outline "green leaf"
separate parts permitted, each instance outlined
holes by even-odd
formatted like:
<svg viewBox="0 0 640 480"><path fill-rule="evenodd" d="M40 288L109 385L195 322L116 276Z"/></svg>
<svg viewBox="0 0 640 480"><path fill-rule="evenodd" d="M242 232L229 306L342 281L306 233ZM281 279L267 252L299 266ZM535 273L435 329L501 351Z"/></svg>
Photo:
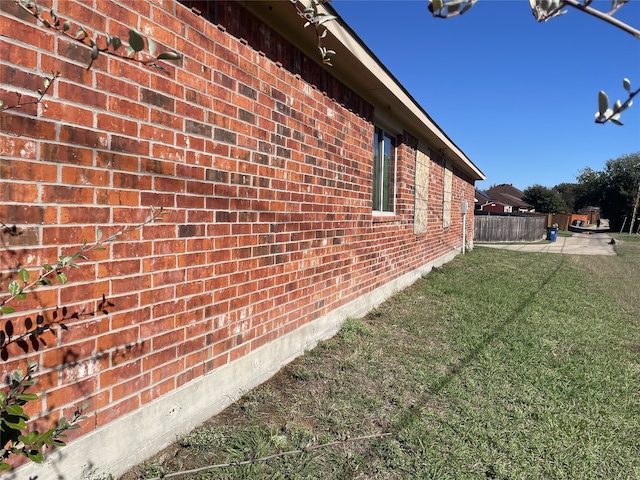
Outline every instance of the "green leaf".
<svg viewBox="0 0 640 480"><path fill-rule="evenodd" d="M29 418L25 413L24 415L24 411L22 407L16 404L10 404L12 405L7 405L5 409L7 413L8 413L13 416L24 418Z"/></svg>
<svg viewBox="0 0 640 480"><path fill-rule="evenodd" d="M122 43L121 39L119 37L115 36L111 38L113 39L112 40L111 43L114 51L118 50L121 47Z"/></svg>
<svg viewBox="0 0 640 480"><path fill-rule="evenodd" d="M7 306L4 306L0 307L0 314L10 314L15 312L15 310L13 307Z"/></svg>
<svg viewBox="0 0 640 480"><path fill-rule="evenodd" d="M65 21L63 25L63 32L65 32L69 30L71 25L69 21Z"/></svg>
<svg viewBox="0 0 640 480"><path fill-rule="evenodd" d="M64 285L65 284L67 283L67 278L64 272L60 272L58 273L57 274L57 278L60 283Z"/></svg>
<svg viewBox="0 0 640 480"><path fill-rule="evenodd" d="M103 235L103 233L101 229L99 228L97 228L96 233L96 242L99 242L101 239Z"/></svg>
<svg viewBox="0 0 640 480"><path fill-rule="evenodd" d="M6 417L2 420L4 420L5 425L11 428L22 431L27 427L25 420L23 418L15 417Z"/></svg>
<svg viewBox="0 0 640 480"><path fill-rule="evenodd" d="M21 279L24 283L27 283L29 280L29 272L24 268L19 271L19 275Z"/></svg>
<svg viewBox="0 0 640 480"><path fill-rule="evenodd" d="M54 429L50 429L44 433L38 438L38 442L41 444L48 444L54 432Z"/></svg>
<svg viewBox="0 0 640 480"><path fill-rule="evenodd" d="M12 375L12 380L19 383L20 382L24 379L24 375L21 369L19 368L15 370Z"/></svg>
<svg viewBox="0 0 640 480"><path fill-rule="evenodd" d="M182 55L178 53L172 52L161 52L157 57L158 60L180 60L182 59Z"/></svg>
<svg viewBox="0 0 640 480"><path fill-rule="evenodd" d="M24 393L16 395L16 398L20 400L30 401L34 400L38 400L38 398L39 398L37 394L31 394Z"/></svg>
<svg viewBox="0 0 640 480"><path fill-rule="evenodd" d="M629 79L628 78L624 78L623 81L623 88L629 93L631 93L631 84Z"/></svg>
<svg viewBox="0 0 640 480"><path fill-rule="evenodd" d="M33 444L37 440L39 436L39 432L35 431L31 431L28 435L24 436L25 435L19 435L18 440L22 442L26 445L29 446Z"/></svg>
<svg viewBox="0 0 640 480"><path fill-rule="evenodd" d="M27 453L28 458L32 461L36 463L42 463L44 459L42 452L37 451L37 453L30 453L32 452Z"/></svg>
<svg viewBox="0 0 640 480"><path fill-rule="evenodd" d="M11 469L11 467L8 463L4 462L3 462L1 463L0 464L0 471L7 471L7 470Z"/></svg>
<svg viewBox="0 0 640 480"><path fill-rule="evenodd" d="M598 110L601 116L604 115L608 107L609 101L607 94L603 91L600 91L598 95Z"/></svg>
<svg viewBox="0 0 640 480"><path fill-rule="evenodd" d="M133 29L129 29L129 44L132 49L136 52L142 51L144 48L144 39L140 33Z"/></svg>
<svg viewBox="0 0 640 480"><path fill-rule="evenodd" d="M18 281L14 280L9 284L9 293L14 296L21 292L21 288L19 284Z"/></svg>
<svg viewBox="0 0 640 480"><path fill-rule="evenodd" d="M53 269L53 267L49 264L44 264L42 268L47 271L52 271Z"/></svg>
<svg viewBox="0 0 640 480"><path fill-rule="evenodd" d="M93 60L97 59L97 58L99 54L99 50L97 46L98 45L93 45L91 53L91 59Z"/></svg>

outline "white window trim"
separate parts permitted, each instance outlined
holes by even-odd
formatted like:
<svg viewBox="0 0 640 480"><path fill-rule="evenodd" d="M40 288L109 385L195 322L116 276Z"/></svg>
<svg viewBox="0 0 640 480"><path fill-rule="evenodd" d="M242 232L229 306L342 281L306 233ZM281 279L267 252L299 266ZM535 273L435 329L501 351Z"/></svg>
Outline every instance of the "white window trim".
<svg viewBox="0 0 640 480"><path fill-rule="evenodd" d="M397 203L397 165L398 153L397 136L392 133L388 130L380 126L375 125L374 129L381 132L383 138L387 136L395 139L393 153L393 184L392 207L391 211L378 210L372 206L372 215L379 217L391 217L396 215ZM380 191L383 192L383 187L382 183L383 177L381 174L379 177L380 183ZM374 181L376 174L374 170Z"/></svg>

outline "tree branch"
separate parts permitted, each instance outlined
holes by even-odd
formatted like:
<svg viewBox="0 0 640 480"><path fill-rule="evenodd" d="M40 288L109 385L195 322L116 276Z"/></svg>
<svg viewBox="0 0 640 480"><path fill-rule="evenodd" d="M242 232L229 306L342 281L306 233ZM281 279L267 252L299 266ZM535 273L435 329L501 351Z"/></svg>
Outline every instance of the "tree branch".
<svg viewBox="0 0 640 480"><path fill-rule="evenodd" d="M600 11L587 5L585 5L576 0L563 0L562 4L564 5L573 7L595 17L620 29L632 35L636 38L640 39L640 30L637 29L617 19L609 14ZM611 13L621 7L624 3L615 8Z"/></svg>

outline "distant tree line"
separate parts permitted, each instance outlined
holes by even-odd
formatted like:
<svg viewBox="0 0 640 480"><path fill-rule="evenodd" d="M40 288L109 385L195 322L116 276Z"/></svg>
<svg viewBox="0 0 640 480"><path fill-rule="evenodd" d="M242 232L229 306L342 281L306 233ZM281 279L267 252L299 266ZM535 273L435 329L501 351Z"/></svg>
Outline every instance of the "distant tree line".
<svg viewBox="0 0 640 480"><path fill-rule="evenodd" d="M562 183L550 188L535 184L525 189L523 200L535 207L536 211L547 213L577 213L589 208L599 208L602 217L608 219L612 229L620 229L624 226L632 228L634 217L640 214L640 209L638 205L640 197L640 151L607 161L603 171L596 171L587 166L578 176L575 183Z"/></svg>

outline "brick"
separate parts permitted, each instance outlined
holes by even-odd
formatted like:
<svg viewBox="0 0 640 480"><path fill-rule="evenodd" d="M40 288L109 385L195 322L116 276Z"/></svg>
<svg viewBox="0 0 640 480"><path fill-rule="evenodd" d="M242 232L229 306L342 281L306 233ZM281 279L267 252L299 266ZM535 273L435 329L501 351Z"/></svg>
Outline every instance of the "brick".
<svg viewBox="0 0 640 480"><path fill-rule="evenodd" d="M170 362L174 362L177 356L177 347L173 346L166 349L159 351L155 351L148 356L144 359L143 364L144 371L152 370L162 365Z"/></svg>
<svg viewBox="0 0 640 480"><path fill-rule="evenodd" d="M54 40L54 36L52 32L46 30L39 26L11 20L7 20L3 17L4 21L0 22L0 37L10 38L14 40L41 50L49 51L53 50ZM0 2L4 4L6 2Z"/></svg>
<svg viewBox="0 0 640 480"><path fill-rule="evenodd" d="M137 135L139 128L137 121L131 120L121 117L105 114L97 114L97 127L102 130L107 131L121 133L129 135Z"/></svg>
<svg viewBox="0 0 640 480"><path fill-rule="evenodd" d="M139 408L140 404L139 398L135 395L115 404L110 404L102 410L96 412L96 426L98 427L103 426L110 422L127 414Z"/></svg>
<svg viewBox="0 0 640 480"><path fill-rule="evenodd" d="M137 326L136 326L112 332L106 335L101 336L97 341L97 350L102 352L116 347L124 347L128 345L135 344L139 338L138 332L139 330Z"/></svg>
<svg viewBox="0 0 640 480"><path fill-rule="evenodd" d="M42 201L48 203L62 203L85 204L89 204L93 203L95 190L93 188L79 187L71 187L59 185L44 185L42 188Z"/></svg>
<svg viewBox="0 0 640 480"><path fill-rule="evenodd" d="M45 399L46 405L45 410L52 410L69 405L72 406L82 401L91 394L96 391L96 385L97 383L95 378L90 378L61 387L47 393Z"/></svg>
<svg viewBox="0 0 640 480"><path fill-rule="evenodd" d="M150 308L145 307L143 308L138 308L133 311L124 313L116 313L111 315L111 326L113 329L117 329L133 325L141 324L144 322L149 320L150 316ZM141 339L145 336L141 333Z"/></svg>
<svg viewBox="0 0 640 480"><path fill-rule="evenodd" d="M112 401L117 401L123 398L137 394L147 388L150 384L150 374L146 374L137 377L115 386L112 389Z"/></svg>
<svg viewBox="0 0 640 480"><path fill-rule="evenodd" d="M172 98L156 91L145 88L141 89L141 96L140 100L144 103L158 107L171 112L175 110L175 100Z"/></svg>
<svg viewBox="0 0 640 480"><path fill-rule="evenodd" d="M147 155L149 152L149 142L135 138L125 137L116 135L112 135L111 140L111 150L128 154Z"/></svg>
<svg viewBox="0 0 640 480"><path fill-rule="evenodd" d="M4 202L27 203L32 203L36 202L38 195L37 186L34 184L28 184L16 182L3 181L0 185L0 199Z"/></svg>
<svg viewBox="0 0 640 480"><path fill-rule="evenodd" d="M60 207L60 219L61 223L66 224L81 223L79 224L94 223L105 223L109 222L110 212L108 208L82 207L75 206L73 207Z"/></svg>
<svg viewBox="0 0 640 480"><path fill-rule="evenodd" d="M71 144L75 146L80 145L95 148L103 148L107 146L107 136L105 133L97 132L93 130L69 125L61 125L60 128L59 140L64 143Z"/></svg>
<svg viewBox="0 0 640 480"><path fill-rule="evenodd" d="M131 100L138 100L139 96L139 86L135 83L130 81L126 81L104 73L102 72L96 71L94 72L95 78L95 83L98 90L118 95L119 96L125 97ZM82 69L86 71L86 68Z"/></svg>
<svg viewBox="0 0 640 480"><path fill-rule="evenodd" d="M154 124L175 129L176 130L182 130L184 121L182 116L169 113L161 110L155 109L151 109L150 116L150 122Z"/></svg>
<svg viewBox="0 0 640 480"><path fill-rule="evenodd" d="M166 128L155 125L142 124L140 127L140 132L139 134L140 138L144 138L153 140L159 142L170 144L174 144L176 135L174 132ZM178 142L179 144L184 143L182 142Z"/></svg>
<svg viewBox="0 0 640 480"><path fill-rule="evenodd" d="M131 362L118 364L118 367L106 369L100 372L99 377L99 384L101 388L109 388L129 379L139 377L142 372L142 361L139 359ZM137 392L129 392L132 394Z"/></svg>
<svg viewBox="0 0 640 480"><path fill-rule="evenodd" d="M41 369L56 368L66 365L91 356L95 351L96 347L96 343L95 339L91 339L72 344L68 344L57 348L46 350L42 353ZM59 403L57 406L68 403Z"/></svg>
<svg viewBox="0 0 640 480"><path fill-rule="evenodd" d="M83 103L85 105L100 109L106 109L107 103L107 97L105 94L93 91L86 87L75 84L71 84L61 78L56 81L57 92L58 92L57 98L62 99L66 99L73 102Z"/></svg>
<svg viewBox="0 0 640 480"><path fill-rule="evenodd" d="M23 224L44 224L57 222L57 207L34 205L27 206L27 205L6 204L0 206L0 215L6 225L14 225L18 223ZM20 235L19 228L17 234Z"/></svg>
<svg viewBox="0 0 640 480"><path fill-rule="evenodd" d="M101 300L104 295L108 295L109 291L109 286L107 281L94 281L89 284L82 284L75 282L67 283L63 288L60 289L60 303L64 306L68 306L80 301L87 301L91 299L96 300ZM95 311L95 307L90 310L91 311ZM89 269L85 268L83 269L86 271Z"/></svg>
<svg viewBox="0 0 640 480"><path fill-rule="evenodd" d="M142 403L146 404L152 401L161 396L166 394L171 391L175 388L175 378L169 378L155 385L149 389L144 391L141 393Z"/></svg>
<svg viewBox="0 0 640 480"><path fill-rule="evenodd" d="M20 115L11 110L7 112L3 112L0 116L0 131L4 133L25 137L47 139L55 137L55 127L54 123L27 116Z"/></svg>
<svg viewBox="0 0 640 480"><path fill-rule="evenodd" d="M87 25L91 28L101 32L105 31L107 21L106 16L101 13L101 9L95 9L89 8L81 2L65 2L63 11L61 7L59 14L64 18L69 18L82 23L82 24ZM111 7L109 6L109 11Z"/></svg>
<svg viewBox="0 0 640 480"><path fill-rule="evenodd" d="M15 160L11 160L0 158L0 178L8 180L24 180L36 182L49 181L55 180L57 176L57 170L55 166L45 164L38 162ZM26 145L27 153L30 148Z"/></svg>
<svg viewBox="0 0 640 480"><path fill-rule="evenodd" d="M138 259L130 259L126 260L113 261L100 263L98 266L98 277L101 278L117 276L127 276L139 273L141 272L141 261Z"/></svg>

